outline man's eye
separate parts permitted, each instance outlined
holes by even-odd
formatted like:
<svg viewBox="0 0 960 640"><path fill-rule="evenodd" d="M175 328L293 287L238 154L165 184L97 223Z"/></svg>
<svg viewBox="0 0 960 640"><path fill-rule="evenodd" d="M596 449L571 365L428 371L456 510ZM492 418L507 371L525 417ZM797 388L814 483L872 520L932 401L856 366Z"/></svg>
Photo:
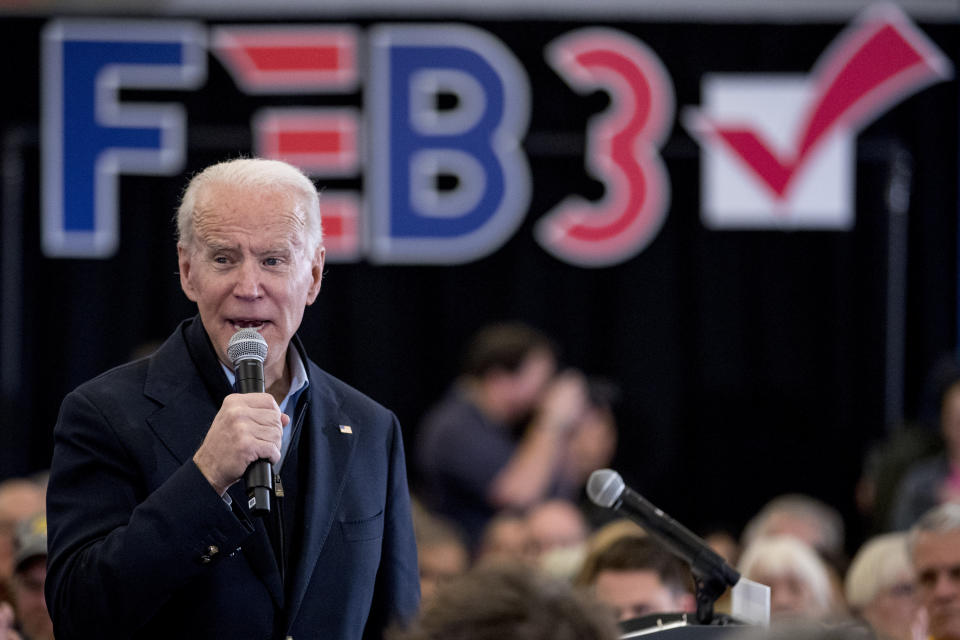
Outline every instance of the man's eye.
<svg viewBox="0 0 960 640"><path fill-rule="evenodd" d="M918 576L918 583L922 586L927 587L931 587L935 584L937 579L937 575L935 571L922 571Z"/></svg>
<svg viewBox="0 0 960 640"><path fill-rule="evenodd" d="M264 264L267 266L277 266L281 264L281 260L280 259L275 257L271 257L264 260Z"/></svg>
<svg viewBox="0 0 960 640"><path fill-rule="evenodd" d="M218 255L213 258L213 261L218 264L226 264L229 260L225 257L227 256Z"/></svg>

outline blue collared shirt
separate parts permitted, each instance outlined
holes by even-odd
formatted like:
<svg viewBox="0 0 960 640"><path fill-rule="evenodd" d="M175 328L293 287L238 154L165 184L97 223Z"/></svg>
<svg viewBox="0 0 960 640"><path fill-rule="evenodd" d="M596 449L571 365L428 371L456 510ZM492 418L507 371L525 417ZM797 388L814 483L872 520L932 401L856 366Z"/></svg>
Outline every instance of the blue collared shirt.
<svg viewBox="0 0 960 640"><path fill-rule="evenodd" d="M288 393L280 404L280 410L290 418L290 422L283 430L280 461L274 467L274 473L279 473L284 459L291 443L294 423L294 414L300 395L309 385L307 373L303 360L294 345L290 343L288 350L287 363L291 370L292 377ZM223 369L231 386L235 386L235 373L229 368L221 363Z"/></svg>

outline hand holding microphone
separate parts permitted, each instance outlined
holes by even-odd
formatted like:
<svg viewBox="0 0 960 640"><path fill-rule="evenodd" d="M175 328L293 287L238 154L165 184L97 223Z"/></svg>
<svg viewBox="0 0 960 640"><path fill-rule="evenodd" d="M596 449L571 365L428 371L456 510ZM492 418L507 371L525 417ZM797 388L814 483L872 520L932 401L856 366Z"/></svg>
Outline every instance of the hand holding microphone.
<svg viewBox="0 0 960 640"><path fill-rule="evenodd" d="M203 442L193 458L198 467L220 496L241 477L246 477L251 511L256 515L265 515L270 510L270 494L273 486L271 465L279 462L283 428L290 419L281 412L273 397L264 392L263 363L266 357L266 342L254 329L241 329L231 338L227 354L233 362L237 379L238 394L232 394L226 397Z"/></svg>

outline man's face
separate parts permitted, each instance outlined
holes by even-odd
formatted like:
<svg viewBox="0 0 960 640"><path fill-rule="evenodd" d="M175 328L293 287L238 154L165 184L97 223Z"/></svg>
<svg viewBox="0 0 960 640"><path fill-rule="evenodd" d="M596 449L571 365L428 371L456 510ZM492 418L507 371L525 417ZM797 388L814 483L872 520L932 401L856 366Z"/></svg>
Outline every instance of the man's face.
<svg viewBox="0 0 960 640"><path fill-rule="evenodd" d="M53 630L44 595L44 587L46 575L46 556L29 561L19 572L15 573L11 582L16 615L26 637L39 640L53 638Z"/></svg>
<svg viewBox="0 0 960 640"><path fill-rule="evenodd" d="M662 582L658 574L651 570L603 570L598 573L595 583L595 595L598 601L612 609L619 622L654 613L665 613L688 612L692 610L694 602L692 594L676 593Z"/></svg>
<svg viewBox="0 0 960 640"><path fill-rule="evenodd" d="M919 532L914 549L913 558L918 583L920 600L928 614L930 635L937 640L960 640L960 529L945 533L929 532Z"/></svg>
<svg viewBox="0 0 960 640"><path fill-rule="evenodd" d="M548 351L536 350L530 353L516 371L506 375L503 386L503 392L508 400L511 419L518 419L524 417L532 411L540 400L550 380L556 372L556 361Z"/></svg>
<svg viewBox="0 0 960 640"><path fill-rule="evenodd" d="M812 587L803 578L792 572L768 572L761 568L756 569L751 579L762 584L769 586L771 590L771 618L776 619L798 619L809 618L814 619L827 613L817 599Z"/></svg>
<svg viewBox="0 0 960 640"><path fill-rule="evenodd" d="M0 495L0 582L7 580L12 575L13 569L14 543L17 522L45 509L44 491L37 486L25 482L6 485Z"/></svg>
<svg viewBox="0 0 960 640"><path fill-rule="evenodd" d="M197 200L193 245L178 247L181 285L188 298L197 303L203 324L222 363L232 366L225 352L230 338L238 329L249 327L257 328L268 344L268 354L264 369L268 385L282 376L289 342L299 326L306 306L313 303L320 289L324 255L322 247L311 252L306 239L306 212L300 200L283 191L215 184L204 191Z"/></svg>

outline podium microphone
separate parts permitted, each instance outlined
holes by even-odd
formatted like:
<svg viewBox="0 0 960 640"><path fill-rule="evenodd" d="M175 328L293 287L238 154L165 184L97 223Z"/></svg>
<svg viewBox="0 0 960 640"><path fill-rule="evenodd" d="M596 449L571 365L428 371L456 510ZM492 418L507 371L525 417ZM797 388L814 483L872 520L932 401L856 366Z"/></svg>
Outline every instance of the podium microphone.
<svg viewBox="0 0 960 640"><path fill-rule="evenodd" d="M267 353L267 343L255 329L245 328L238 331L230 338L227 349L227 355L233 364L236 378L236 385L239 393L263 393L265 389L263 366ZM262 517L270 513L270 496L273 491L273 476L271 463L266 459L259 459L249 465L244 475L248 499L248 507L253 515Z"/></svg>
<svg viewBox="0 0 960 640"><path fill-rule="evenodd" d="M602 469L592 472L587 484L587 493L592 502L604 508L612 508L636 522L674 554L688 563L698 583L698 617L709 619L712 614L712 602L729 586L735 585L740 579L740 574L730 566L699 537L649 502L642 496L625 485L621 475L610 469Z"/></svg>

